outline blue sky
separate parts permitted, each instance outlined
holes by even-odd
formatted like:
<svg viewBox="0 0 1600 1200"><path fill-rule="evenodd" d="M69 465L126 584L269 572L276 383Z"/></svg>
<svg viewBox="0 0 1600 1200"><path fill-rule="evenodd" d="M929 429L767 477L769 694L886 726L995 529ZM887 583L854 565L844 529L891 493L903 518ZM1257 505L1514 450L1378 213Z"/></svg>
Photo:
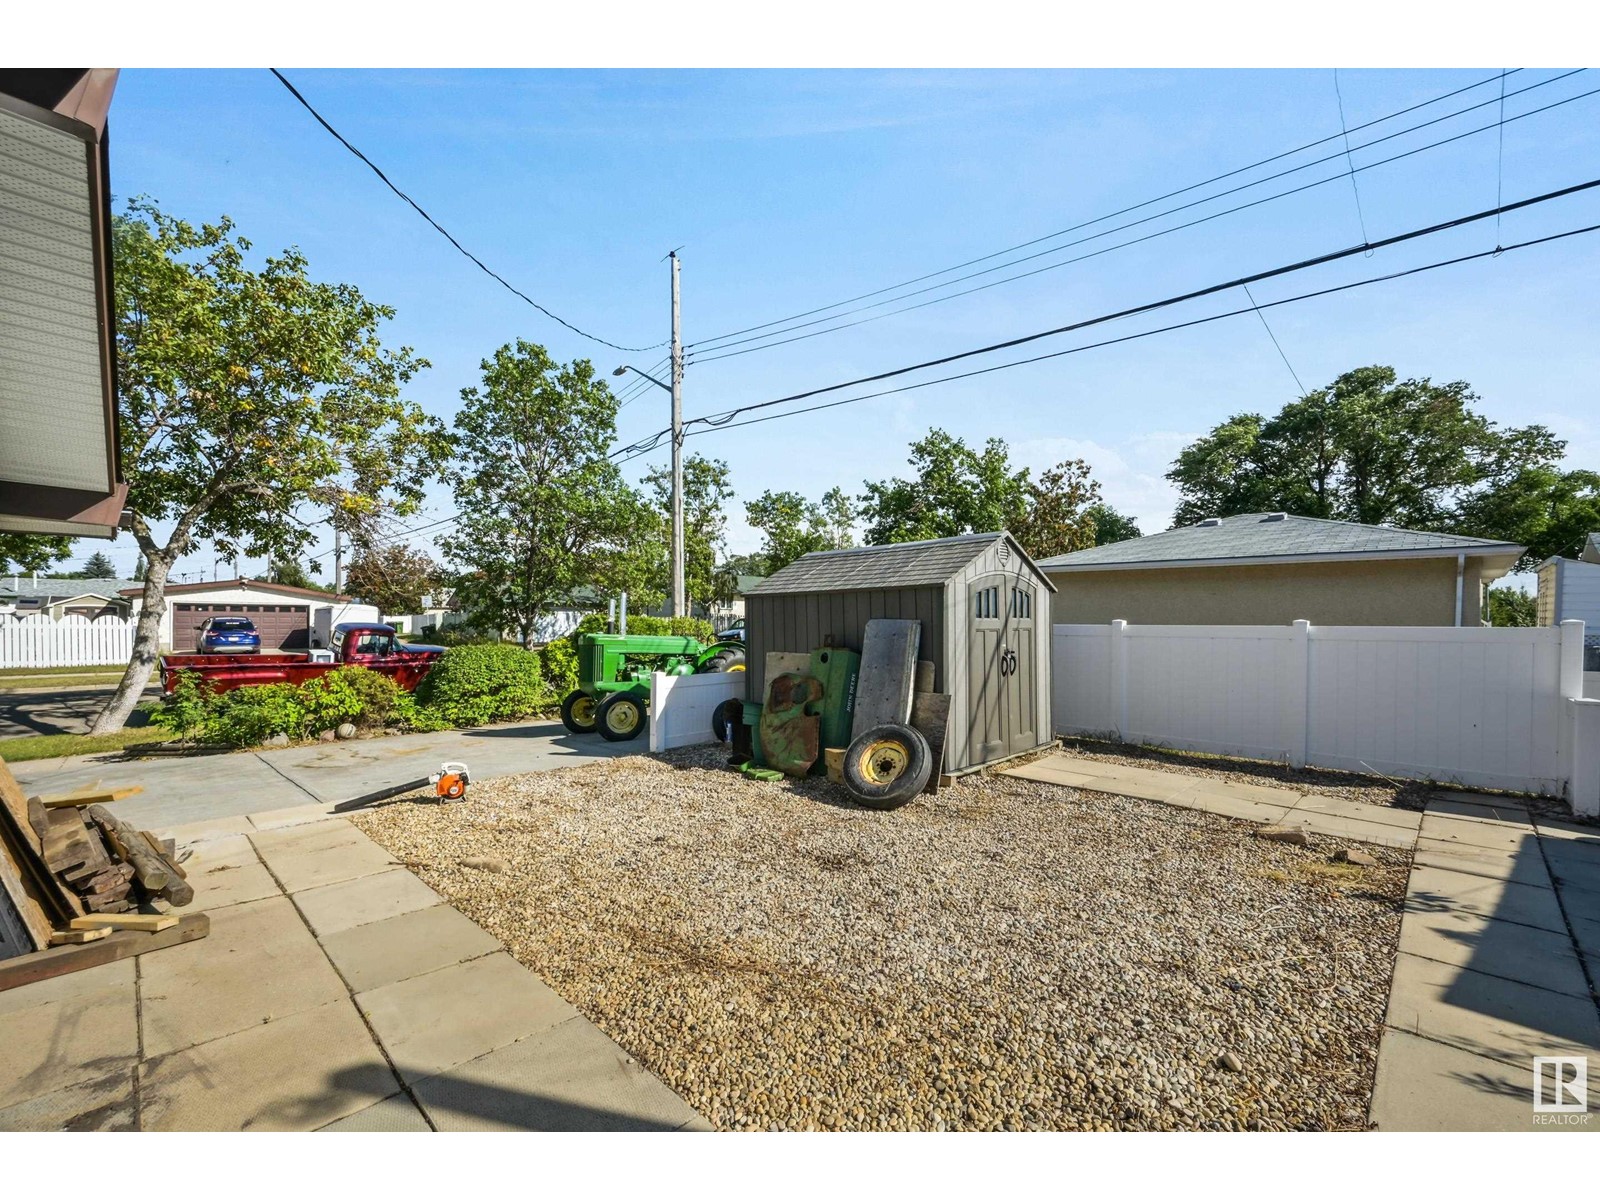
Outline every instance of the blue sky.
<svg viewBox="0 0 1600 1200"><path fill-rule="evenodd" d="M655 344L668 335L668 250L682 245L684 337L690 343L857 295L1077 224L1341 130L1332 71L285 71L326 117L494 269L567 320L624 345ZM298 244L320 277L352 283L399 312L387 335L433 361L411 394L446 420L486 354L517 336L543 343L559 358L589 357L603 373L625 360L649 368L665 351L626 355L577 337L529 308L476 270L319 127L266 70L186 71L125 70L112 112L114 188L197 221L228 213L263 252ZM1491 131L1358 175L1361 217L1348 178L1060 269L845 331L689 369L684 404L689 417L851 378L1061 324L1361 242L1435 222L1511 200L1600 176L1599 95L1506 125L1503 150ZM1298 389L1253 315L824 412L690 439L687 448L727 460L741 501L772 487L820 493L904 472L907 444L934 426L968 439L1006 438L1016 461L1039 469L1063 457L1086 457L1112 505L1134 514L1147 532L1166 527L1174 497L1161 476L1182 444L1237 410L1275 410ZM1573 463L1600 467L1599 234L1268 311L1273 330L1308 388L1370 362L1474 385L1487 415L1506 424L1544 422L1568 439ZM1255 286L1259 302L1494 247L1493 221ZM1347 121L1355 126L1493 75L1492 67L1469 70L1348 70L1338 75ZM1497 239L1506 243L1600 221L1600 194L1591 193L1506 217ZM1066 257L1336 172L1333 162L1057 256ZM1494 104L1354 155L1356 166L1494 121ZM666 395L651 387L621 412L621 439L631 442L667 423ZM1359 143L1500 95L1495 83L1351 137ZM1506 100L1507 117L1600 86L1588 71ZM1238 306L1238 291L1102 330L1102 338ZM1508 93L1553 78L1556 68L1510 75ZM137 550L125 537L108 548L119 569L131 568ZM730 548L757 546L736 505ZM416 524L454 511L441 486ZM1343 149L1337 141L1272 167L1276 171ZM1031 354L1098 339L1082 333L1030 347ZM177 570L211 574L212 555L200 551ZM667 457L666 449L626 466L635 476Z"/></svg>

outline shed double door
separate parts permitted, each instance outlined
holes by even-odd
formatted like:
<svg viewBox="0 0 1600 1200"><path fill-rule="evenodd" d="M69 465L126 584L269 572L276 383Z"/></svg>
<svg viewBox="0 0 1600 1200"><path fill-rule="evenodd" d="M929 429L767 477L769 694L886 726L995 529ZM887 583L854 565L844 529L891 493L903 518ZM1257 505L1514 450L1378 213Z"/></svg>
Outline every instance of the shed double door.
<svg viewBox="0 0 1600 1200"><path fill-rule="evenodd" d="M1036 660L1035 626L1036 588L1011 574L989 574L968 584L969 647L969 746L973 765L1033 749L1037 746L1038 710L1034 672Z"/></svg>

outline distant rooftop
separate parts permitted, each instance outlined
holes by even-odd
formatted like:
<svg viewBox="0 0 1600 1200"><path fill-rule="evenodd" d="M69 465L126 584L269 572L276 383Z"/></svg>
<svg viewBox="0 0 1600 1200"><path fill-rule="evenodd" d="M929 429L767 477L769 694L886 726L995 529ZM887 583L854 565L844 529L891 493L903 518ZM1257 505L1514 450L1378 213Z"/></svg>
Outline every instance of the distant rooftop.
<svg viewBox="0 0 1600 1200"><path fill-rule="evenodd" d="M1041 560L1039 564L1045 571L1129 567L1153 567L1209 563L1243 563L1281 559L1304 559L1441 557L1459 554L1516 558L1525 550L1521 545L1496 540L1272 513L1253 513L1210 519L1193 525Z"/></svg>
<svg viewBox="0 0 1600 1200"><path fill-rule="evenodd" d="M100 578L88 579L39 576L36 581L32 574L13 573L0 576L0 596L19 599L36 598L47 601L92 593L114 599L122 590L143 588L139 581L113 578Z"/></svg>

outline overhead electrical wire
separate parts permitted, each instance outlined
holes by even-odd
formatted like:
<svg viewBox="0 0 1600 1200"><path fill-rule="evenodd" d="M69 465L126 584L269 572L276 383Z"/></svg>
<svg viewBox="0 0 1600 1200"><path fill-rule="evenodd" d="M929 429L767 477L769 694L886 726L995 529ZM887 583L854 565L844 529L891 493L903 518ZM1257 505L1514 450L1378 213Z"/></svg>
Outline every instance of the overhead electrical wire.
<svg viewBox="0 0 1600 1200"><path fill-rule="evenodd" d="M1520 72L1524 68L1513 68L1353 127L1303 144L1294 148L1079 223L963 262L846 299L781 318L700 340L700 344L713 343L811 316L918 283L1039 244L1212 184L1225 180L1363 130L1445 101L1495 82L1503 83L1506 77Z"/></svg>
<svg viewBox="0 0 1600 1200"><path fill-rule="evenodd" d="M1243 290L1245 294L1268 336L1295 382L1301 396L1307 393L1305 387L1277 338L1260 307L1256 302L1248 286L1243 284Z"/></svg>
<svg viewBox="0 0 1600 1200"><path fill-rule="evenodd" d="M744 341L763 343L742 349L729 349L743 343L731 341L716 349L722 353L689 352L689 361L701 365L837 332L970 295L989 288L1027 278L1186 229L1338 181L1346 175L1340 172L1103 248L973 287L857 320L785 338L780 335L891 304L1082 245L1189 209L1343 156L1336 154L1208 196L977 272L815 321L790 327ZM1502 126L1600 93L1600 87L1543 106L1357 167L1357 172L1375 169ZM1419 125L1356 147L1361 150L1424 127ZM1566 77L1559 76L1521 90L1528 91ZM1463 110L1438 120L1445 120L1469 110Z"/></svg>
<svg viewBox="0 0 1600 1200"><path fill-rule="evenodd" d="M627 347L592 334L556 314L513 285L466 248L410 196L391 181L382 169L344 137L277 68L268 68L273 75L328 133L371 170L387 187L420 215L458 251L508 291L545 316L584 338L620 351L631 353L649 351L666 343L661 342L641 347Z"/></svg>
<svg viewBox="0 0 1600 1200"><path fill-rule="evenodd" d="M1333 69L1333 79L1348 169L1347 173L1352 188L1359 225L1363 242L1367 241L1368 237L1352 155L1338 75L1338 67ZM1502 100L1502 125L1503 129L1503 98Z"/></svg>
<svg viewBox="0 0 1600 1200"><path fill-rule="evenodd" d="M1600 178L1567 187L1362 244L1308 258L1295 263L1255 273L1177 295L1011 339L767 401L687 421L684 426L722 424L741 414L954 362L1140 314L1151 312L1237 287L1288 274L1428 236L1600 187Z"/></svg>

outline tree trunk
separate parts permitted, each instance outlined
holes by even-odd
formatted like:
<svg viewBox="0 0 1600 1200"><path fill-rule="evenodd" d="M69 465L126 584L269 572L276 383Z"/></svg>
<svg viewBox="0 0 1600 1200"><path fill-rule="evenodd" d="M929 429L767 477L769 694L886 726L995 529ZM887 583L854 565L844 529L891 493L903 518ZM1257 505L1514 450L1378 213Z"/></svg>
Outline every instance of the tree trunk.
<svg viewBox="0 0 1600 1200"><path fill-rule="evenodd" d="M151 554L147 559L141 605L130 662L111 699L97 717L90 731L93 735L120 731L138 703L159 655L162 619L167 607L165 588L174 557L168 554Z"/></svg>

